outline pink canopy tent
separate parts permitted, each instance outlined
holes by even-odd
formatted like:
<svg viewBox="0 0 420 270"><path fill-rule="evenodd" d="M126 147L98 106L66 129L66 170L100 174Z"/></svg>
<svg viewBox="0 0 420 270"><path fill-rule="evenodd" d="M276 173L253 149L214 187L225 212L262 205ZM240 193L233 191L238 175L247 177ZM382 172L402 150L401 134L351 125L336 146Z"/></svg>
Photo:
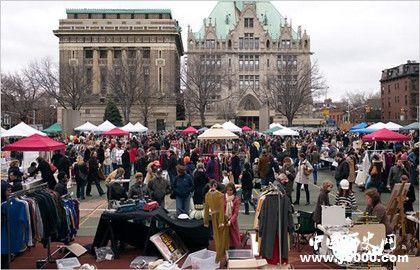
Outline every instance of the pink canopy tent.
<svg viewBox="0 0 420 270"><path fill-rule="evenodd" d="M34 152L39 151L43 152L59 150L67 148L65 144L54 140L46 136L44 136L37 134L35 134L28 137L22 139L16 142L6 146L4 148L5 151L32 151Z"/></svg>
<svg viewBox="0 0 420 270"><path fill-rule="evenodd" d="M129 132L123 130L119 128L114 128L110 130L105 132L104 134L103 132L103 135L108 136L124 136L129 135Z"/></svg>
<svg viewBox="0 0 420 270"><path fill-rule="evenodd" d="M406 141L410 140L410 137L398 133L385 128L364 136L362 138L363 141Z"/></svg>
<svg viewBox="0 0 420 270"><path fill-rule="evenodd" d="M251 128L247 126L243 126L242 129L243 132L248 132L253 130Z"/></svg>
<svg viewBox="0 0 420 270"><path fill-rule="evenodd" d="M188 127L184 130L183 129L182 134L186 135L189 134L196 134L198 133L197 129L193 128L195 127L190 126Z"/></svg>

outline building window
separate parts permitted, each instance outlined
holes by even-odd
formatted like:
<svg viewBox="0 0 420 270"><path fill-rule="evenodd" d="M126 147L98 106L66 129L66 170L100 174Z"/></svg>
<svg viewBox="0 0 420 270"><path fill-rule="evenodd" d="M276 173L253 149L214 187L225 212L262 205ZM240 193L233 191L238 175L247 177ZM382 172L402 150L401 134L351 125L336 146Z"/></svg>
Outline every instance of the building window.
<svg viewBox="0 0 420 270"><path fill-rule="evenodd" d="M251 70L258 70L259 68L259 55L255 55L241 54L239 57L239 67L240 69Z"/></svg>
<svg viewBox="0 0 420 270"><path fill-rule="evenodd" d="M105 50L100 50L100 58L106 58L107 56L107 51Z"/></svg>
<svg viewBox="0 0 420 270"><path fill-rule="evenodd" d="M133 14L131 14L131 19L134 19L135 17L135 15Z"/></svg>
<svg viewBox="0 0 420 270"><path fill-rule="evenodd" d="M163 14L159 14L159 19L162 19L163 18Z"/></svg>
<svg viewBox="0 0 420 270"><path fill-rule="evenodd" d="M148 58L146 59L150 58L150 48L144 48L142 52L142 58L146 58L144 59Z"/></svg>
<svg viewBox="0 0 420 270"><path fill-rule="evenodd" d="M291 41L289 40L282 40L281 43L281 48L287 48L285 49L291 48Z"/></svg>
<svg viewBox="0 0 420 270"><path fill-rule="evenodd" d="M85 58L88 59L92 59L93 57L93 50L85 50Z"/></svg>
<svg viewBox="0 0 420 270"><path fill-rule="evenodd" d="M92 14L89 13L88 15L88 19L91 19L92 18Z"/></svg>
<svg viewBox="0 0 420 270"><path fill-rule="evenodd" d="M266 42L266 48L269 49L270 47L270 42L268 39Z"/></svg>
<svg viewBox="0 0 420 270"><path fill-rule="evenodd" d="M163 51L159 50L159 58L162 58L162 52Z"/></svg>
<svg viewBox="0 0 420 270"><path fill-rule="evenodd" d="M120 19L120 14L117 14L117 19Z"/></svg>
<svg viewBox="0 0 420 270"><path fill-rule="evenodd" d="M114 50L114 58L121 58L121 50Z"/></svg>
<svg viewBox="0 0 420 270"><path fill-rule="evenodd" d="M221 56L219 55L204 55L201 60L201 63L207 67L207 68L212 69L220 69L221 67Z"/></svg>
<svg viewBox="0 0 420 270"><path fill-rule="evenodd" d="M260 85L259 79L259 75L239 75L239 85L240 89L245 90L249 89L258 90Z"/></svg>
<svg viewBox="0 0 420 270"><path fill-rule="evenodd" d="M145 19L149 19L149 14L145 14Z"/></svg>
<svg viewBox="0 0 420 270"><path fill-rule="evenodd" d="M85 114L90 114L90 109L85 109Z"/></svg>
<svg viewBox="0 0 420 270"><path fill-rule="evenodd" d="M134 59L135 57L136 59L136 50L132 49L128 50L128 58Z"/></svg>
<svg viewBox="0 0 420 270"><path fill-rule="evenodd" d="M78 19L78 14L74 14L74 19Z"/></svg>
<svg viewBox="0 0 420 270"><path fill-rule="evenodd" d="M228 40L228 48L231 49L232 45L232 44L231 40Z"/></svg>
<svg viewBox="0 0 420 270"><path fill-rule="evenodd" d="M229 67L231 67L231 59L230 57L228 63Z"/></svg>
<svg viewBox="0 0 420 270"><path fill-rule="evenodd" d="M389 83L388 88L388 93L390 93L390 89L391 85Z"/></svg>
<svg viewBox="0 0 420 270"><path fill-rule="evenodd" d="M408 105L408 98L406 94L405 97L405 105Z"/></svg>
<svg viewBox="0 0 420 270"><path fill-rule="evenodd" d="M102 14L102 19L105 19L106 18L106 14L104 14L106 13Z"/></svg>
<svg viewBox="0 0 420 270"><path fill-rule="evenodd" d="M270 60L269 62L270 59L267 59L267 68L269 68L270 64Z"/></svg>
<svg viewBox="0 0 420 270"><path fill-rule="evenodd" d="M244 27L247 28L253 28L253 18L245 18L244 21Z"/></svg>

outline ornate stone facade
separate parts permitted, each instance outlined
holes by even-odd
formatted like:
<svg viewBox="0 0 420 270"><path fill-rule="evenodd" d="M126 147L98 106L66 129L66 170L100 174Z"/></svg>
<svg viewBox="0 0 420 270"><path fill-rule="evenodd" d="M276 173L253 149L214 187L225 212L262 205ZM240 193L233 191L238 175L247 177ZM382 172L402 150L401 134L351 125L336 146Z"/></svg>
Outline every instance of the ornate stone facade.
<svg viewBox="0 0 420 270"><path fill-rule="evenodd" d="M175 128L176 114L176 96L180 90L180 57L184 54L180 28L177 21L173 19L170 10L164 9L66 9L67 18L59 20L59 29L52 31L59 39L59 57L60 67L65 64L76 65L83 69L85 75L91 83L91 89L85 89L91 92L92 97L89 103L83 106L81 110L81 121L90 121L96 124L103 122L103 117L106 104L106 98L110 91L110 85L107 81L107 70L110 70L118 59L128 59L140 56L143 62L149 66L146 76L151 83L149 87L152 93L161 93L160 97L154 101L149 119L149 128L153 130L165 128L170 129ZM142 121L139 105L134 105L130 117L131 122ZM63 108L58 108L58 121L61 121Z"/></svg>
<svg viewBox="0 0 420 270"><path fill-rule="evenodd" d="M198 55L212 55L214 59L209 59L210 63L214 62L219 71L228 70L234 75L233 85L222 87L220 97L226 97L231 90L242 94L223 101L209 109L206 115L206 124L220 123L225 120L223 114L226 108L231 108L232 116L239 125L248 125L255 128L259 127L261 118L265 113L268 117L267 107L263 106L259 92L264 86L269 75L280 75L284 65L305 65L310 66L310 39L306 31L302 31L300 25L295 32L291 21L283 17L269 1L219 1L209 16L203 20L202 28L197 33L188 28L188 58ZM294 125L322 125L323 119L314 119L312 115L312 106L308 106L294 120ZM286 119L274 111L270 111L269 116L272 121L287 123ZM193 123L199 125L199 121L197 118Z"/></svg>

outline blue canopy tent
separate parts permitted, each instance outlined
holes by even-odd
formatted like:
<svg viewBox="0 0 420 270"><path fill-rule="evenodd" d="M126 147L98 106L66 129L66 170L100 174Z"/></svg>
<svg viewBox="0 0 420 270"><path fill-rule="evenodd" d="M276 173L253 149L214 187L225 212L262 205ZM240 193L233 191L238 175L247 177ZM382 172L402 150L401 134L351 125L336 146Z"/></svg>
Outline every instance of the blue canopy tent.
<svg viewBox="0 0 420 270"><path fill-rule="evenodd" d="M367 127L369 125L365 122L361 122L363 123L360 123L350 128L350 131L361 129L363 129Z"/></svg>

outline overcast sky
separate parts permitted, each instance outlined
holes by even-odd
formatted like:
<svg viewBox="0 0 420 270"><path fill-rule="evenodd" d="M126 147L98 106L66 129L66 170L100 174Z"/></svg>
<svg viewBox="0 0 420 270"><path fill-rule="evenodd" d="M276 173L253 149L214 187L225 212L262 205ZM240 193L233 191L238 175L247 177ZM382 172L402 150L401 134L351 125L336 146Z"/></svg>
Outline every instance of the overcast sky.
<svg viewBox="0 0 420 270"><path fill-rule="evenodd" d="M329 88L328 96L338 101L346 92L364 91L368 93L379 91L379 82L381 70L395 66L410 60L419 60L419 1L413 1L372 1L358 2L308 1L272 1L282 15L292 19L294 29L299 25L306 29L311 38L311 50L328 82ZM173 17L178 20L183 30L184 47L186 47L187 26L190 25L194 31L199 31L204 17L209 15L216 2L212 1L109 1L105 2L87 1L1 1L1 72L11 72L21 69L31 61L48 56L58 61L58 40L51 31L58 28L58 19L66 17L65 8L168 8L172 10Z"/></svg>

